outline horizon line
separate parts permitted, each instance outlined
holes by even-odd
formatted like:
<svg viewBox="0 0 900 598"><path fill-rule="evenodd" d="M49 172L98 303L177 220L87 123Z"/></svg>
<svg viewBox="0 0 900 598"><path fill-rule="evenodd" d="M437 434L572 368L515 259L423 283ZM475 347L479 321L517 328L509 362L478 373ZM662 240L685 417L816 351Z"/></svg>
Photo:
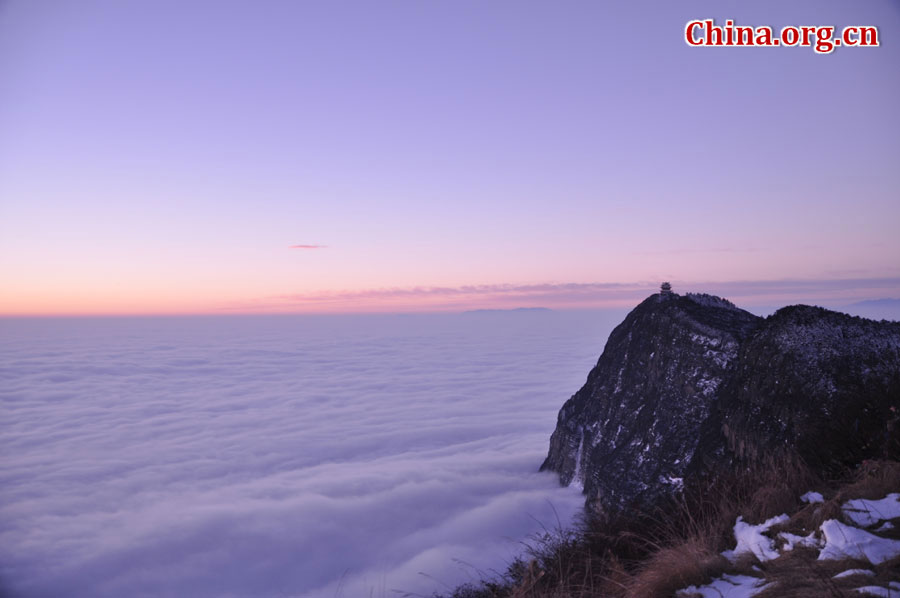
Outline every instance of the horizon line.
<svg viewBox="0 0 900 598"><path fill-rule="evenodd" d="M0 313L2 319L37 318L65 318L168 317L278 315L387 315L459 313L477 310L508 310L538 307L555 311L577 311L627 308L654 294L660 283L641 282L619 283L620 282L463 285L452 287L402 287L275 295L202 309L151 309L92 311L77 310L53 311L15 311ZM848 307L858 302L891 299L900 293L900 277L846 279L791 279L706 282L673 281L675 292L712 294L749 307L769 307L797 304L817 304Z"/></svg>

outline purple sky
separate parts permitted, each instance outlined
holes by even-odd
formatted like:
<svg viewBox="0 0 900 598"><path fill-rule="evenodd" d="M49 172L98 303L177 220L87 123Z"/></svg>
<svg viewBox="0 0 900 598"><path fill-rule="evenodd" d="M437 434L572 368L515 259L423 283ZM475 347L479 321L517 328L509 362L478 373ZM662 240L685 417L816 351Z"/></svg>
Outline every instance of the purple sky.
<svg viewBox="0 0 900 598"><path fill-rule="evenodd" d="M548 307L602 305L621 300L599 288L614 283L647 289L667 278L679 288L702 291L735 284L778 285L783 301L852 300L900 295L900 143L899 6L886 0L777 2L344 2L120 2L41 3L11 0L0 7L0 314L287 311L362 311L514 306L525 300L513 294L462 293L462 289L549 285L564 291L540 296ZM682 40L685 22L698 18L733 19L740 25L876 25L881 32L880 48L844 48L819 56L810 48L690 48ZM571 285L596 285L598 293L570 303ZM798 280L832 290L816 294L791 294ZM873 290L855 279L887 281ZM440 297L420 289L450 289ZM323 306L322 296L345 298Z"/></svg>

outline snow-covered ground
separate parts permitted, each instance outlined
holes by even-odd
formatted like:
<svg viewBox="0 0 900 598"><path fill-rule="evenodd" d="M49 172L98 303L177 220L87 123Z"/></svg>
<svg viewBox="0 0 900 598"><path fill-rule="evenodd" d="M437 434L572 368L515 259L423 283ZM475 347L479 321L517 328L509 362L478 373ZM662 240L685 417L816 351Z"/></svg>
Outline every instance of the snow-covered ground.
<svg viewBox="0 0 900 598"><path fill-rule="evenodd" d="M726 551L721 554L733 562L739 557L748 552L753 554L761 561L770 560L778 557L779 553L774 546L774 540L764 535L772 526L786 523L789 519L788 515L784 514L771 518L758 525L752 525L744 522L742 517L738 517L734 527L734 534L737 544L735 549Z"/></svg>

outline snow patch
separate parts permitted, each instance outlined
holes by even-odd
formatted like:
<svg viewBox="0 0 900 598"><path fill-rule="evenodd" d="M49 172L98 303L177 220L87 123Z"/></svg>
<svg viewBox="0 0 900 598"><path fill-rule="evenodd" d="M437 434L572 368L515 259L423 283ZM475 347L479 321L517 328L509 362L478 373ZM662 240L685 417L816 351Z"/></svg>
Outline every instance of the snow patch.
<svg viewBox="0 0 900 598"><path fill-rule="evenodd" d="M900 493L893 493L880 500L870 500L860 499L848 501L841 506L845 516L858 526L869 527L881 521L900 518Z"/></svg>
<svg viewBox="0 0 900 598"><path fill-rule="evenodd" d="M785 551L791 551L796 546L814 548L820 548L822 545L821 541L815 537L815 531L806 536L801 536L785 532L777 534L778 536L784 540L785 544L782 550Z"/></svg>
<svg viewBox="0 0 900 598"><path fill-rule="evenodd" d="M837 574L832 577L838 579L855 575L875 576L875 572L867 569L850 569Z"/></svg>
<svg viewBox="0 0 900 598"><path fill-rule="evenodd" d="M692 598L696 596L702 596L702 598L751 598L766 588L768 584L764 584L762 579L744 575L723 575L709 584L702 586L690 586L676 592L676 596L680 598Z"/></svg>
<svg viewBox="0 0 900 598"><path fill-rule="evenodd" d="M822 503L824 502L824 498L822 494L814 491L809 491L801 496L800 499L802 502L810 504Z"/></svg>
<svg viewBox="0 0 900 598"><path fill-rule="evenodd" d="M737 544L735 549L720 553L733 563L741 556L749 552L753 554L761 561L773 560L780 555L774 547L774 540L762 534L774 525L785 523L789 520L789 515L783 514L772 518L758 525L752 525L747 523L739 516L734 527L734 533Z"/></svg>
<svg viewBox="0 0 900 598"><path fill-rule="evenodd" d="M888 598L896 598L900 597L900 585L895 582L891 582L890 587L888 588L880 586L866 586L854 589L857 592Z"/></svg>
<svg viewBox="0 0 900 598"><path fill-rule="evenodd" d="M683 478L681 477L668 476L666 479L667 483L673 486L680 492L683 488Z"/></svg>
<svg viewBox="0 0 900 598"><path fill-rule="evenodd" d="M849 558L855 558L867 560L871 563L877 565L894 557L900 555L900 541L885 539L855 527L847 525L833 519L824 522L821 527L826 543L817 560L829 560Z"/></svg>
<svg viewBox="0 0 900 598"><path fill-rule="evenodd" d="M584 440L584 432L583 428L579 428L579 443L575 458L575 463L573 476L571 484L575 484L577 488L584 489L584 479L582 469L582 455Z"/></svg>

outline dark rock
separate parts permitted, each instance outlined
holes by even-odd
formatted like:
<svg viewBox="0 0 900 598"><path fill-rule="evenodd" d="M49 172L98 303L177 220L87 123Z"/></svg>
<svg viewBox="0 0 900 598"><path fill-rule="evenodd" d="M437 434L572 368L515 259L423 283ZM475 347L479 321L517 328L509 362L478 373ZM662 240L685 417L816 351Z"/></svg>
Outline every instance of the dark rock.
<svg viewBox="0 0 900 598"><path fill-rule="evenodd" d="M651 296L636 307L611 334L603 353L584 386L563 405L542 470L558 471L562 485L581 484L588 499L609 510L637 503L651 503L677 490L686 476L789 449L817 466L828 467L877 456L893 443L886 423L900 404L900 324L864 320L818 308L799 306L785 308L764 320L722 299L706 295L663 293Z"/></svg>
<svg viewBox="0 0 900 598"><path fill-rule="evenodd" d="M810 306L790 306L777 311L740 349L734 378L720 404L722 428L730 449L741 459L756 458L782 447L795 451L809 464L822 471L855 464L866 458L885 457L892 439L885 437L885 424L892 416L891 407L900 408L900 322L877 322Z"/></svg>

